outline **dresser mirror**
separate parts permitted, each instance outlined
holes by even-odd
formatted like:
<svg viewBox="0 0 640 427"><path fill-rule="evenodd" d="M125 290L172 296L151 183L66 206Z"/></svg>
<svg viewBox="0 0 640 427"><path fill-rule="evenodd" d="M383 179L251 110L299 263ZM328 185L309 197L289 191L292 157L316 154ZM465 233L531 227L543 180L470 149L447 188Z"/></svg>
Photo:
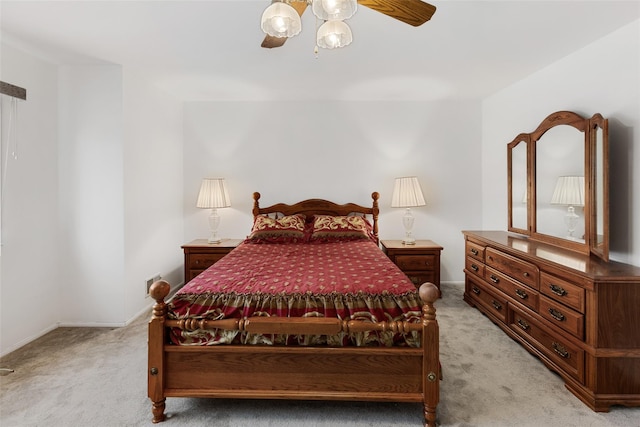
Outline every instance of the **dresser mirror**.
<svg viewBox="0 0 640 427"><path fill-rule="evenodd" d="M608 211L608 121L598 114L589 119L585 119L574 112L560 111L546 117L533 132L519 134L508 146L508 183L509 231L527 235L535 239L587 254L591 253L608 261L609 238Z"/></svg>

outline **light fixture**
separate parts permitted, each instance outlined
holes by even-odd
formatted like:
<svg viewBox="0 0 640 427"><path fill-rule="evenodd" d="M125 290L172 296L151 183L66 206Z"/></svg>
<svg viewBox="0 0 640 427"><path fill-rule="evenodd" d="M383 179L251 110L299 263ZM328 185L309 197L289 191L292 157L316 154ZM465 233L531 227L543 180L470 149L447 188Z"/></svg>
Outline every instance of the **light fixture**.
<svg viewBox="0 0 640 427"><path fill-rule="evenodd" d="M357 9L357 0L314 0L312 3L312 11L317 18L327 21L336 20L343 20L348 19L354 15Z"/></svg>
<svg viewBox="0 0 640 427"><path fill-rule="evenodd" d="M331 49L343 47L349 45L353 40L351 29L344 21L327 21L318 28L317 33L317 45L322 48Z"/></svg>
<svg viewBox="0 0 640 427"><path fill-rule="evenodd" d="M411 245L415 244L415 240L412 236L412 230L414 222L414 218L411 212L411 207L425 206L426 204L418 178L414 177L406 177L396 178L392 198L391 207L402 207L407 208L403 217L403 225L405 229L405 236L402 242L407 245Z"/></svg>
<svg viewBox="0 0 640 427"><path fill-rule="evenodd" d="M264 10L261 20L261 29L270 36L280 38L288 38L299 34L301 30L301 15L304 8L300 7L296 9L290 2L303 2L310 5L314 14L322 24L317 28L316 37L316 55L318 47L332 49L343 47L352 43L353 37L351 28L343 21L353 16L357 9L357 0L273 0L273 3Z"/></svg>
<svg viewBox="0 0 640 427"><path fill-rule="evenodd" d="M560 176L557 181L550 204L563 205L568 206L565 217L565 221L569 238L574 238L573 234L579 217L575 212L574 206L584 206L585 198L585 182L583 176Z"/></svg>
<svg viewBox="0 0 640 427"><path fill-rule="evenodd" d="M276 1L264 10L261 20L261 28L268 35L276 37L291 37L300 33L301 29L301 18L297 11L289 4L280 1Z"/></svg>
<svg viewBox="0 0 640 427"><path fill-rule="evenodd" d="M231 206L230 199L226 186L224 178L205 178L202 181L196 205L199 208L207 208L212 209L209 218L209 223L211 234L208 240L209 243L218 243L222 240L217 236L217 231L220 221L217 211L218 208L223 208Z"/></svg>

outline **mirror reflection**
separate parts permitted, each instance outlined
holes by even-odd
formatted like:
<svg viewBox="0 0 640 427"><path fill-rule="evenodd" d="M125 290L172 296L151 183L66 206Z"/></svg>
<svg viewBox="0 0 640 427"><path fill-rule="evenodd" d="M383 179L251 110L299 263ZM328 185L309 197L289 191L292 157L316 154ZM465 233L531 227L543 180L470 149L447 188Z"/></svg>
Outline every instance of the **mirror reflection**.
<svg viewBox="0 0 640 427"><path fill-rule="evenodd" d="M511 206L512 210L511 227L524 230L528 230L528 213L527 174L527 144L523 141L517 141L510 151L511 159L511 174L512 178L511 195Z"/></svg>
<svg viewBox="0 0 640 427"><path fill-rule="evenodd" d="M547 131L536 143L536 204L537 232L574 241L585 242L585 217L584 213L585 195L584 164L584 134L571 126L557 126Z"/></svg>

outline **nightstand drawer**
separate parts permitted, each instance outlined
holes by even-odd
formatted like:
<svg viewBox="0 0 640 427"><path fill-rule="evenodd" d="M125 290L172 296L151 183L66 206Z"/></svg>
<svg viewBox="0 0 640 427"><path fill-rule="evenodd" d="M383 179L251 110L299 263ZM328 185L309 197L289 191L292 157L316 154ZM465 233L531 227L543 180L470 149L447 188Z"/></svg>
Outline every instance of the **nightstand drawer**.
<svg viewBox="0 0 640 427"><path fill-rule="evenodd" d="M227 254L224 253L190 253L189 256L189 268L194 269L200 269L204 270L222 258Z"/></svg>
<svg viewBox="0 0 640 427"><path fill-rule="evenodd" d="M416 287L419 288L419 286L426 282L429 282L435 284L436 278L435 272L408 272L404 271L407 276Z"/></svg>
<svg viewBox="0 0 640 427"><path fill-rule="evenodd" d="M185 284L217 262L239 245L243 241L238 239L224 239L219 243L209 243L204 239L198 239L182 246L184 253L184 280Z"/></svg>
<svg viewBox="0 0 640 427"><path fill-rule="evenodd" d="M436 256L432 255L396 255L395 260L398 267L405 272L413 270L418 270L423 271L430 270L434 270L436 265Z"/></svg>

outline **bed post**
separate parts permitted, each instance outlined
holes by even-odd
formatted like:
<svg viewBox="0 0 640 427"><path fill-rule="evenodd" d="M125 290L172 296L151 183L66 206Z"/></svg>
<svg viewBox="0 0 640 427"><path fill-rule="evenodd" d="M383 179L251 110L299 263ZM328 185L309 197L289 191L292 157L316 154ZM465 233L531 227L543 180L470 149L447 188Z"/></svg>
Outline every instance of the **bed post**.
<svg viewBox="0 0 640 427"><path fill-rule="evenodd" d="M378 192L373 192L371 196L373 200L372 209L373 232L376 240L377 243L379 238L378 235L378 225L379 207L378 200L380 196Z"/></svg>
<svg viewBox="0 0 640 427"><path fill-rule="evenodd" d="M427 282L420 286L419 290L419 294L424 304L422 308L422 336L423 360L423 374L422 381L425 426L432 427L436 427L436 410L439 399L440 364L439 359L439 327L436 318L436 310L433 303L439 298L440 292L434 284Z"/></svg>
<svg viewBox="0 0 640 427"><path fill-rule="evenodd" d="M261 196L259 192L254 192L253 194L254 204L252 212L254 217L254 218L259 215L259 200Z"/></svg>
<svg viewBox="0 0 640 427"><path fill-rule="evenodd" d="M149 323L148 328L148 396L152 402L153 423L161 422L165 420L165 416L164 412L165 408L164 385L164 364L165 324L167 309L166 304L164 300L169 293L170 289L170 284L163 280L161 280L152 284L150 288L149 293L156 303L153 307L152 317Z"/></svg>

